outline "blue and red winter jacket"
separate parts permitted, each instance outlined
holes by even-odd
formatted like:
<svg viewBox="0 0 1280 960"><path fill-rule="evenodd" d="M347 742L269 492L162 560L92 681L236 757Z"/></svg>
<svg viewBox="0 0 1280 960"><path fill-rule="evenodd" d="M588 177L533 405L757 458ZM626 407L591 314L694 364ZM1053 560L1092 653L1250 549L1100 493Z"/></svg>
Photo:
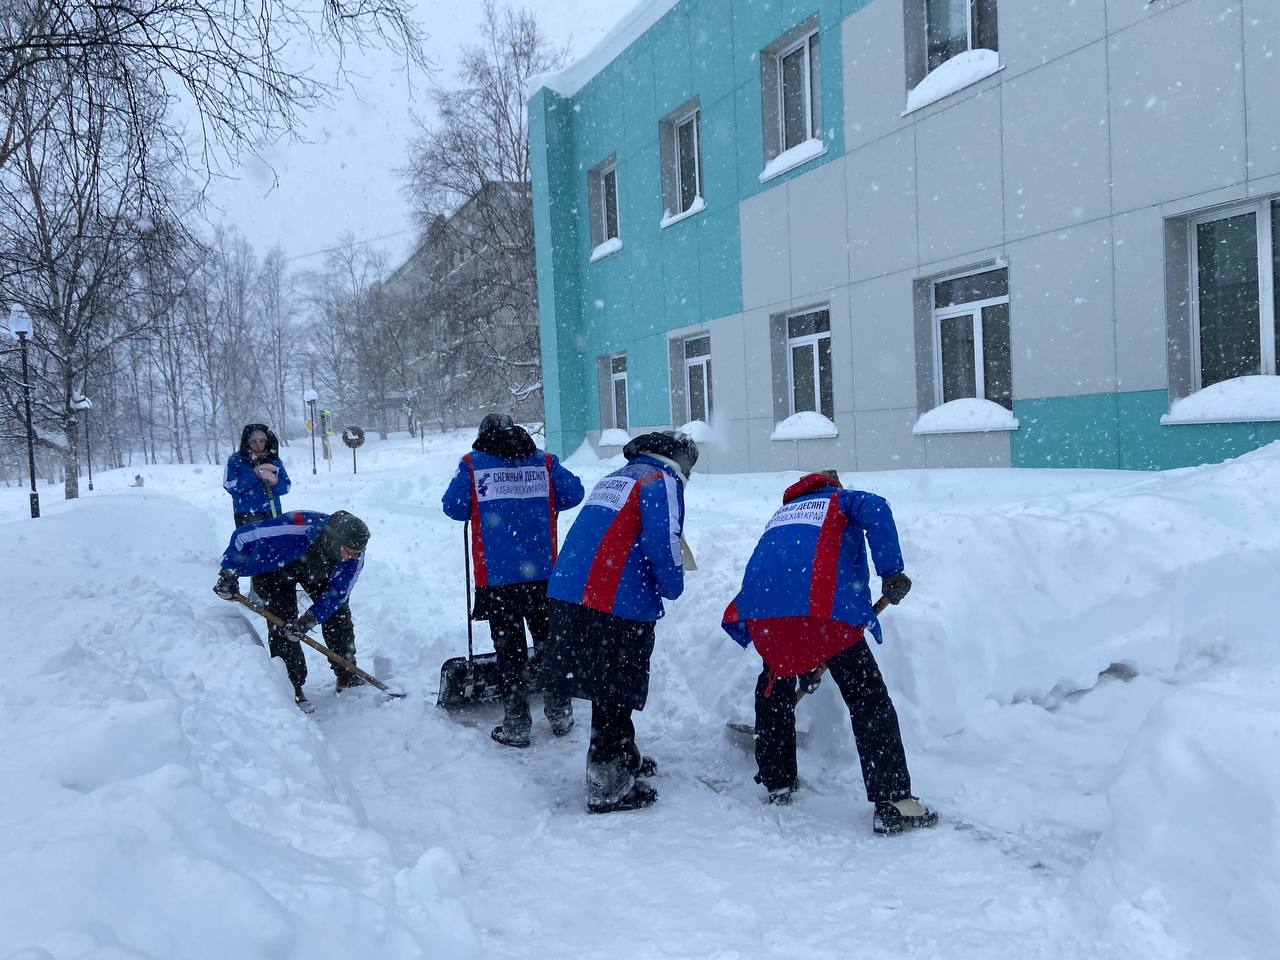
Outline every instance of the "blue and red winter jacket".
<svg viewBox="0 0 1280 960"><path fill-rule="evenodd" d="M222 558L222 569L240 576L257 576L283 567L305 555L330 519L330 514L309 511L291 511L281 516L246 524L235 531ZM324 623L347 601L363 566L363 553L358 557L338 562L334 567L325 591L309 610L317 622Z"/></svg>
<svg viewBox="0 0 1280 960"><path fill-rule="evenodd" d="M780 676L793 676L816 667L841 650L860 641L864 626L882 643L881 629L872 605L865 541L869 542L877 573L882 577L903 571L903 561L896 528L888 503L876 494L839 488L821 474L808 474L785 491L782 507L770 519L747 564L741 590L725 610L721 627L744 648L753 642L768 666Z"/></svg>
<svg viewBox="0 0 1280 960"><path fill-rule="evenodd" d="M642 454L597 482L571 527L547 588L549 597L575 603L630 620L653 622L663 615L662 598L677 599L684 590L684 574L680 539L684 518L684 479L673 464Z"/></svg>
<svg viewBox="0 0 1280 960"><path fill-rule="evenodd" d="M463 457L441 501L445 514L454 520L471 520L472 556L477 587L547 580L555 562L558 542L557 514L580 504L584 492L581 480L549 453L536 449L530 456L514 460L476 450Z"/></svg>

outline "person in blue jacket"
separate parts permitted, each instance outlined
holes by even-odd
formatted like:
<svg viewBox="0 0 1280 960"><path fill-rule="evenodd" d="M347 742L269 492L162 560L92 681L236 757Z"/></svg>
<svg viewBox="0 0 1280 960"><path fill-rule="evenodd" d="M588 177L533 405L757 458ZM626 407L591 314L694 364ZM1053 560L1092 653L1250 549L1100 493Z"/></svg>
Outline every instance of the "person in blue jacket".
<svg viewBox="0 0 1280 960"><path fill-rule="evenodd" d="M223 599L234 600L239 591L239 576L252 576L266 606L287 624L282 628L272 625L269 629L270 656L283 659L299 705L308 704L302 689L308 673L299 638L317 624L321 624L326 646L355 665L355 635L348 599L361 571L370 532L363 520L343 510L330 514L308 511L291 511L281 516L238 526L225 550L214 592ZM356 675L331 662L338 691L363 683ZM300 584L313 602L310 608L299 617L296 588Z"/></svg>
<svg viewBox="0 0 1280 960"><path fill-rule="evenodd" d="M557 554L557 514L580 504L584 493L582 482L553 455L537 449L530 435L505 414L488 414L482 421L471 452L462 458L441 502L446 515L455 520L469 521L476 594L472 618L489 622L503 688L505 720L491 731L492 739L507 746L528 747L532 723L527 700L529 664L525 623L534 642L535 660L545 647L548 630L546 587ZM544 698L544 713L556 737L566 735L574 725L570 698L547 693Z"/></svg>
<svg viewBox="0 0 1280 960"><path fill-rule="evenodd" d="M277 437L264 423L250 423L243 428L238 451L230 456L226 464L223 486L232 499L235 526L281 515L280 498L290 490L290 479L279 457L279 443Z"/></svg>
<svg viewBox="0 0 1280 960"><path fill-rule="evenodd" d="M741 589L725 611L721 626L744 648L753 642L764 663L755 692L757 781L765 785L772 803L789 804L797 783L795 715L798 676L806 692L814 689L823 669L830 671L849 710L868 800L874 804L873 828L876 833L891 834L936 823L937 815L913 796L897 715L883 678L863 634L868 628L879 643L883 637L871 600L866 546L868 542L885 598L899 604L910 588L889 503L875 494L842 488L835 470L807 474L785 491L782 504L769 521L748 562Z"/></svg>
<svg viewBox="0 0 1280 960"><path fill-rule="evenodd" d="M599 813L647 807L657 800L657 791L643 777L656 772L656 763L639 752L631 712L643 709L647 700L655 621L663 615L662 598L674 600L684 592L682 536L684 521L684 488L698 457L697 446L689 436L674 431L649 433L633 439L623 448L627 464L597 482L570 530L549 583L551 634L543 675L547 690L592 701L591 732L587 758L586 795L588 812Z"/></svg>

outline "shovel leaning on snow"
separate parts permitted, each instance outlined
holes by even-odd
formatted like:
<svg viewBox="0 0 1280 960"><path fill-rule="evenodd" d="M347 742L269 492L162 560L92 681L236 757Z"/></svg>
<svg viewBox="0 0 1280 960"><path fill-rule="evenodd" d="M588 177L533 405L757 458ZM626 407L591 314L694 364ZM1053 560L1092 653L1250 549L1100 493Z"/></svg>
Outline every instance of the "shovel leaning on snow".
<svg viewBox="0 0 1280 960"><path fill-rule="evenodd" d="M366 683L375 687L391 698L404 698L406 694L392 691L378 679L304 633L299 640L321 653L334 663L355 675ZM274 626L283 628L287 626L286 622L265 607L260 605L240 594L236 594L235 600L261 616Z"/></svg>
<svg viewBox="0 0 1280 960"><path fill-rule="evenodd" d="M808 694L816 691L827 669L825 662L814 670L802 675L807 677L807 683L798 684L796 699L797 704ZM728 723L727 727L735 733L755 737L755 731L753 726L745 723ZM877 617L886 609L890 602L887 596L882 595L873 606L873 611ZM868 642L865 639L859 642Z"/></svg>

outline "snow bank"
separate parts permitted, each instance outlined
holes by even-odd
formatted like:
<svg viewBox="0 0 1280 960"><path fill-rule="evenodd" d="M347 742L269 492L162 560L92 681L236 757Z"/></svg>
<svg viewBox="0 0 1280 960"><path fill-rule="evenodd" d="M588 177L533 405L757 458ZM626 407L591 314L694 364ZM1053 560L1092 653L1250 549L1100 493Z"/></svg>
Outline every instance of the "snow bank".
<svg viewBox="0 0 1280 960"><path fill-rule="evenodd" d="M0 814L0 925L5 953L25 949L33 956L205 957L456 956L475 946L470 924L428 922L452 914L455 904L429 872L411 867L398 876L385 839L369 829L355 793L311 721L296 710L284 672L268 660L245 620L209 592L221 538L201 511L166 496L151 494L96 497L60 514L0 525L0 578L9 593L7 633L15 648L0 679L0 723L7 739L0 763L6 798Z"/></svg>
<svg viewBox="0 0 1280 960"><path fill-rule="evenodd" d="M1247 422L1280 420L1280 377L1272 375L1256 375L1236 378L1214 384L1177 401L1172 405L1169 413L1161 417L1161 424L1183 424L1225 422Z"/></svg>
<svg viewBox="0 0 1280 960"><path fill-rule="evenodd" d="M1017 429L1019 422L1008 409L984 398L962 398L941 404L922 415L912 429L914 435L971 432L1006 431Z"/></svg>
<svg viewBox="0 0 1280 960"><path fill-rule="evenodd" d="M776 441L836 437L839 432L834 422L820 413L812 411L803 411L791 415L777 424L769 437Z"/></svg>
<svg viewBox="0 0 1280 960"><path fill-rule="evenodd" d="M1001 69L998 53L992 50L972 49L952 57L937 67L909 92L903 117L939 100L997 72Z"/></svg>

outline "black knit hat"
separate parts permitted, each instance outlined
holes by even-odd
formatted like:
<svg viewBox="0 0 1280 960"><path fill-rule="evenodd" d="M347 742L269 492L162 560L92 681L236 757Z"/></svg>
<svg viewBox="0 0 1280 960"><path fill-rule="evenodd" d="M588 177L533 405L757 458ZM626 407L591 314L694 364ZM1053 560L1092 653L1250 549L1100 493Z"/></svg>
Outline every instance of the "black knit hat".
<svg viewBox="0 0 1280 960"><path fill-rule="evenodd" d="M344 547L354 551L364 551L370 538L369 528L361 519L346 511L339 510L332 514L321 534L326 552L332 555L339 555L338 547Z"/></svg>
<svg viewBox="0 0 1280 960"><path fill-rule="evenodd" d="M508 414L492 413L485 416L480 424L477 437L472 446L474 450L491 454L509 460L520 460L532 455L537 447L526 430L515 423Z"/></svg>
<svg viewBox="0 0 1280 960"><path fill-rule="evenodd" d="M659 455L675 462L687 480L690 476L699 456L697 445L691 437L680 431L668 431L647 433L633 439L623 448L623 456L629 460L646 453Z"/></svg>

